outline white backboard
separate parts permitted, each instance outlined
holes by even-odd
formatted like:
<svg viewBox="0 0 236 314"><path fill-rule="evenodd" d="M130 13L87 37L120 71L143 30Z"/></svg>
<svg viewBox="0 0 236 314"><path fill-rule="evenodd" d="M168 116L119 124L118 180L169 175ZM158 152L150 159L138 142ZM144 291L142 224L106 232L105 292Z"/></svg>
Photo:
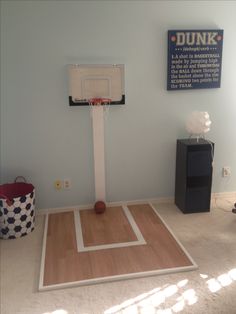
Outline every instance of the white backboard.
<svg viewBox="0 0 236 314"><path fill-rule="evenodd" d="M94 98L107 98L111 99L111 105L120 104L125 104L124 81L124 65L118 65L114 64L110 65L87 65L73 64L69 66L69 102L71 106L75 106L88 105L88 100Z"/></svg>

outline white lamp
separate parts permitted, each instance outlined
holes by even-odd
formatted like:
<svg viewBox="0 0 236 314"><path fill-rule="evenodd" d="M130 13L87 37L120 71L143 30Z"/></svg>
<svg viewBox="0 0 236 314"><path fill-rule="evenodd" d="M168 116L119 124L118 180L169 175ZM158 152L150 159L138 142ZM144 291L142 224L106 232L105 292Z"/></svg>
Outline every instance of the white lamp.
<svg viewBox="0 0 236 314"><path fill-rule="evenodd" d="M190 136L197 136L197 138L198 138L209 132L211 123L209 115L207 112L199 111L195 111L191 113L191 114L188 118L186 124L186 129L189 134L190 132Z"/></svg>

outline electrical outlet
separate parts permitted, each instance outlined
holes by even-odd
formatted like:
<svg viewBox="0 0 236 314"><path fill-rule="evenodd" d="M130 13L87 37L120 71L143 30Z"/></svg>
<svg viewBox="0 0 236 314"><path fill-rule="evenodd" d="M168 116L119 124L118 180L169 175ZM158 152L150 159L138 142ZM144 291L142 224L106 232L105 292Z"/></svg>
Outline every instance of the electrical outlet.
<svg viewBox="0 0 236 314"><path fill-rule="evenodd" d="M69 179L64 179L63 184L64 189L67 190L71 189L71 180Z"/></svg>
<svg viewBox="0 0 236 314"><path fill-rule="evenodd" d="M231 168L228 166L224 166L222 169L222 176L225 177L230 177L231 175Z"/></svg>
<svg viewBox="0 0 236 314"><path fill-rule="evenodd" d="M61 190L62 188L62 181L61 180L57 180L54 182L54 186L56 190Z"/></svg>

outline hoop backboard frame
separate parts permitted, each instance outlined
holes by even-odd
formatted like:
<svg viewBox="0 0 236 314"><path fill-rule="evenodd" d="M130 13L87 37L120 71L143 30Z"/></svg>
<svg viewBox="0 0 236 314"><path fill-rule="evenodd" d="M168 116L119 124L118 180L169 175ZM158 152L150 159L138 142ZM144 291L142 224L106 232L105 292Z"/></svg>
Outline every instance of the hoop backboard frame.
<svg viewBox="0 0 236 314"><path fill-rule="evenodd" d="M111 99L110 105L125 105L124 78L124 64L108 64L104 65L84 64L70 64L69 67L69 106L89 106L89 99L96 98L107 98Z"/></svg>

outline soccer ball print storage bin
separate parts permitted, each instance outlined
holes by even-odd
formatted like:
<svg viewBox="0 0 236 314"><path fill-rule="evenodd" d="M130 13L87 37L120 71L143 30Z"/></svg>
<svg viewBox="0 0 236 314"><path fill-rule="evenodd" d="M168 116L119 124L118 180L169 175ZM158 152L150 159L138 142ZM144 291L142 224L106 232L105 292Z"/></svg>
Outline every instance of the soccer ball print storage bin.
<svg viewBox="0 0 236 314"><path fill-rule="evenodd" d="M26 235L34 230L35 218L35 189L33 185L25 182L16 182L16 179L15 182L10 184L5 184L0 186L0 238L5 239L13 239L21 237Z"/></svg>

